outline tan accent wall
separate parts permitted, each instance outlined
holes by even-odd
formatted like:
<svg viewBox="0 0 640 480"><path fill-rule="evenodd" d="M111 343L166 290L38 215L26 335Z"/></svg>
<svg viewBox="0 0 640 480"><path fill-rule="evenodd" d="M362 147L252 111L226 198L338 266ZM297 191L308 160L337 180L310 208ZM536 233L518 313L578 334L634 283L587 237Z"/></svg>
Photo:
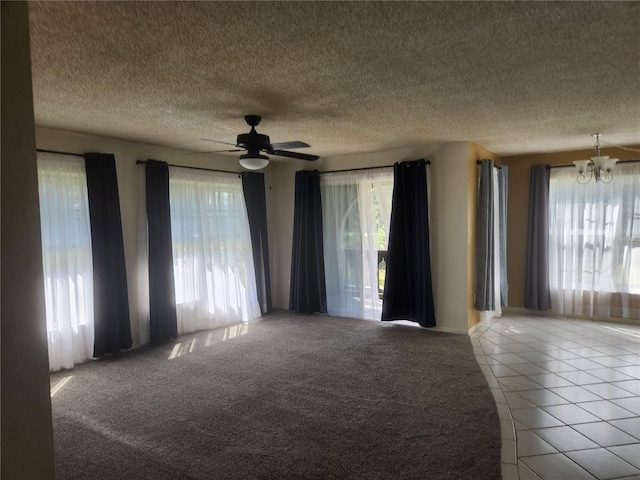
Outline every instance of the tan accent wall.
<svg viewBox="0 0 640 480"><path fill-rule="evenodd" d="M524 308L524 290L526 255L527 221L529 197L529 179L531 166L537 164L562 165L570 165L574 160L587 159L593 155L593 149L585 150L537 154L503 157L503 163L509 167L508 198L507 259L509 291L509 307ZM625 160L640 159L640 153L616 148L602 148L602 154ZM640 145L635 145L630 148L640 149Z"/></svg>
<svg viewBox="0 0 640 480"><path fill-rule="evenodd" d="M474 302L475 265L476 219L478 180L477 161L483 159L492 159L497 164L502 164L502 158L478 144L469 143L468 172L468 209L467 222L468 228L467 251L468 251L466 296L467 314L467 325L469 329L479 322L479 312L475 309Z"/></svg>

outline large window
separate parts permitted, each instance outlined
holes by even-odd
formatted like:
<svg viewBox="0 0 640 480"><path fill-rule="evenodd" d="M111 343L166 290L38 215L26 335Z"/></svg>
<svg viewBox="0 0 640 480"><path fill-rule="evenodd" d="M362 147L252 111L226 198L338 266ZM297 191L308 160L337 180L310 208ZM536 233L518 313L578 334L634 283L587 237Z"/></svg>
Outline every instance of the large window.
<svg viewBox="0 0 640 480"><path fill-rule="evenodd" d="M551 173L549 200L549 253L550 283L553 310L560 313L596 316L607 316L640 317L640 197L640 164L621 164L616 165L613 182L607 184L591 182L587 184L577 184L574 169L566 168L553 169Z"/></svg>
<svg viewBox="0 0 640 480"><path fill-rule="evenodd" d="M393 168L322 174L320 179L322 202L324 257L328 313L332 315L380 320L382 311L381 290L384 285L384 277L393 187Z"/></svg>
<svg viewBox="0 0 640 480"><path fill-rule="evenodd" d="M170 167L170 198L171 222L178 328L179 334L226 325L233 322L250 320L261 316L257 295L248 219L242 187L242 182L238 175Z"/></svg>
<svg viewBox="0 0 640 480"><path fill-rule="evenodd" d="M94 332L93 307L93 273L87 185L84 159L67 155L38 153L38 182L39 192L47 332L50 370L54 371L71 367L93 356Z"/></svg>

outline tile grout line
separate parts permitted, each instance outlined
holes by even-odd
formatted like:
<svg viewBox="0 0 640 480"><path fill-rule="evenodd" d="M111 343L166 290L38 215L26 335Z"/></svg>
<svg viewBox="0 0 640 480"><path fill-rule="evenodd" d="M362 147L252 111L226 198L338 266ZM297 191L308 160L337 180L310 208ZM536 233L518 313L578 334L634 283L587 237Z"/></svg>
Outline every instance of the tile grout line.
<svg viewBox="0 0 640 480"><path fill-rule="evenodd" d="M501 437L501 470L503 480L520 480L519 467L519 460L517 450L517 435L514 421L511 410L507 402L503 403L499 403L494 395L494 401L498 410L498 414L500 423ZM508 414L513 440L509 440L507 441L513 444L513 461L516 463L506 462L504 456L504 448L505 439L502 430L502 420L498 405L505 405ZM505 479L503 469L504 464L514 465L516 477ZM494 375L489 365L486 365L488 369L481 369L485 375L486 380L489 374L498 385L504 397L504 392L502 386ZM481 338L484 333L490 329L490 327L496 322L494 321L484 329L478 328L474 333L474 337L477 339ZM484 351L478 339L477 344L485 357ZM493 392L493 389L488 381L488 385ZM478 356L476 353L476 360L478 361ZM476 345L474 343L474 352ZM482 364L478 364L482 367Z"/></svg>
<svg viewBox="0 0 640 480"><path fill-rule="evenodd" d="M519 396L518 392L527 390L513 390L507 385L499 380L499 378L520 377L520 387L525 387L527 381L536 384L535 380L529 377L537 373L523 373L513 369L514 363L503 363L492 357L500 354L506 350L511 357L508 359L520 358L525 362L541 368L536 362L540 362L543 355L555 349L542 350L533 345L541 346L552 345L558 352L562 350L571 355L576 355L576 358L553 358L553 361L564 363L573 368L574 374L569 374L564 377L557 372L549 371L546 375L554 375L590 394L594 397L583 401L579 399L573 401L565 397L559 397L567 403L547 406L551 407L564 405L576 407L592 417L596 420L578 423L568 423L534 402L523 399L536 407L526 407L537 409L559 423L558 427L569 427L571 431L584 437L594 444L593 448L566 450L549 444L557 452L545 454L533 455L533 457L541 457L558 454L582 471L597 477L596 473L574 460L567 452L596 449L606 452L620 461L625 466L637 471L640 469L609 449L609 448L631 445L640 445L640 439L633 430L634 426L628 427L631 431L621 429L611 422L617 420L629 420L638 419L640 415L617 404L614 400L625 398L639 398L631 384L627 384L628 388L624 388L614 383L625 381L640 381L633 373L632 367L638 368L636 343L621 335L603 334L598 335L593 327L600 324L591 321L590 329L585 330L577 323L569 325L566 320L560 320L552 327L556 333L545 332L545 325L526 329L535 331L524 334L530 339L535 339L535 342L521 342L515 338L503 343L499 341L504 335L497 332L491 335L485 336L495 324L503 320L517 321L522 319L505 317L493 321L490 325L477 329L472 336L473 345L477 360L494 395L494 400L500 413L502 441L512 441L514 448L513 459L500 458L502 465L508 464L515 467L516 478L520 478L520 465L527 469L527 476L536 475L537 479L541 477L522 461L518 454L518 430L531 431L535 436L539 437L531 426L523 425L524 429L518 429L513 414L512 408L505 394L513 393ZM607 446L591 438L573 426L577 425L590 424L602 423L614 428L620 433L638 441L633 443L623 443ZM594 412L582 407L594 402L605 402L629 413L628 417L606 419ZM503 433L504 407L508 413L509 420L512 431L513 441L506 439ZM610 397L602 395L605 389L613 387L630 393L622 397ZM590 374L588 370L602 370L601 375L605 375L607 370L619 373L617 380L614 375L610 378ZM492 366L503 366L505 373L509 373L513 370L516 375L503 375L497 377ZM511 351L502 345L529 345L529 349ZM536 390L543 390L558 395L550 388L562 388L537 384ZM604 385L593 390L584 387L589 385ZM505 401L495 397L498 389ZM618 369L620 365L629 366L624 372ZM522 323L526 327L535 323L526 321ZM598 362L597 358L608 359L602 363ZM592 366L588 362L593 363L594 368L585 368L585 365ZM587 383L583 381L596 380L599 382ZM512 380L513 385L517 386L518 380ZM494 348L494 353L488 353L490 348ZM625 356L625 359L615 359L619 356ZM507 454L503 448L500 455ZM550 340L549 336L560 338ZM568 363L562 360L573 360ZM578 330L585 333L578 334ZM541 426L539 428L553 428ZM548 444L541 436L541 440ZM618 476L610 478L623 478ZM635 471L632 475L638 475ZM593 356L597 351L598 355ZM621 344L625 340L629 341ZM591 360L585 356L590 356Z"/></svg>

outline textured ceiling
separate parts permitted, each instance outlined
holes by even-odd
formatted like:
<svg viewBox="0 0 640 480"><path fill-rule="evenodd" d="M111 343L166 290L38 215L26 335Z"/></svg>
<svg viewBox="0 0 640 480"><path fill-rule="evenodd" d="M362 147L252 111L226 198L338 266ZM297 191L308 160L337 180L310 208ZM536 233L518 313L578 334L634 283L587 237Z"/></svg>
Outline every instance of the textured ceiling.
<svg viewBox="0 0 640 480"><path fill-rule="evenodd" d="M249 131L242 116L255 113L264 117L257 131L270 135L272 142L302 140L313 146L303 152L326 156L385 150L400 146L449 141L473 141L500 155L582 149L592 147L591 132L605 132L604 141L619 145L640 144L640 2L131 2L30 2L34 101L36 125L192 150L213 150L217 145L199 140L205 137L234 143L236 134Z"/></svg>

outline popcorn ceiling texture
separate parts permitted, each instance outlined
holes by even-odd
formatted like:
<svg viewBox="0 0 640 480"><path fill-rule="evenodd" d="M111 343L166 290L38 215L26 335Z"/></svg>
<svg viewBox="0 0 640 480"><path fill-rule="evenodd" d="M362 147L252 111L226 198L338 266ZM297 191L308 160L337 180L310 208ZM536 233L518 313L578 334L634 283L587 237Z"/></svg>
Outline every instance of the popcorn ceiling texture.
<svg viewBox="0 0 640 480"><path fill-rule="evenodd" d="M255 113L264 117L257 131L270 135L272 142L302 140L312 145L303 152L326 156L384 150L405 145L416 146L434 142L469 141L502 155L591 148L591 132L605 132L604 141L625 145L640 143L640 2L266 2L30 2L34 107L37 126L74 131L191 150L215 150L201 137L235 143L236 135L249 130L242 116Z"/></svg>

